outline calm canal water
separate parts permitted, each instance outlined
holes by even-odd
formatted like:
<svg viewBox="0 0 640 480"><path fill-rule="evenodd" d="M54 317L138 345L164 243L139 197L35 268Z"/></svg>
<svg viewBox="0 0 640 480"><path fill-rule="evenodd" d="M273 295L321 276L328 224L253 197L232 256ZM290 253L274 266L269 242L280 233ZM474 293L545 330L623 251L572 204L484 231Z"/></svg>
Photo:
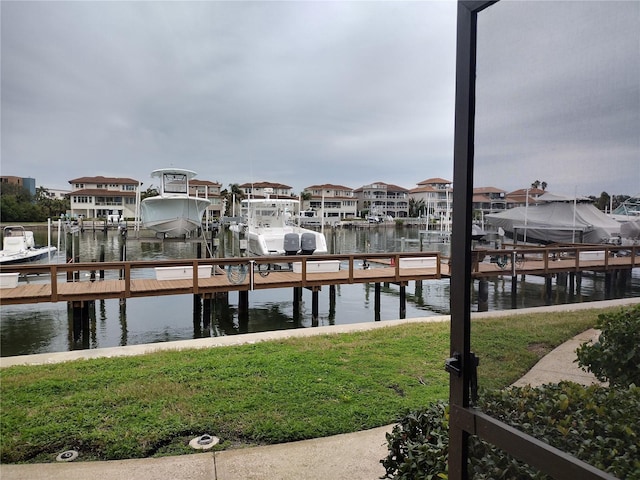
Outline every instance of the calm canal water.
<svg viewBox="0 0 640 480"><path fill-rule="evenodd" d="M117 300L97 300L91 315L89 334L74 338L71 318L65 302L15 306L0 306L0 356L11 356L182 340L205 337L297 328L391 320L399 318L399 289L396 285L382 286L380 315L374 311L374 284L355 284L336 286L335 304L330 302L327 287L319 295L319 316L315 320L311 314L311 293L303 290L303 304L298 316L294 315L292 289L258 290L249 293L250 305L248 319L240 321L238 314L238 294L231 292L228 307L214 306L212 323L205 325L193 315L193 299L191 295L169 296L129 299L123 305ZM393 226L378 226L364 229L329 229L325 232L331 253L345 253L419 251L419 230L415 228L397 228ZM489 282L489 311L548 305L544 279L530 276L524 282L519 281L517 299L512 300L510 276ZM406 318L449 314L449 279L409 283L407 290ZM559 304L594 301L615 298L640 296L640 269L635 269L624 291L605 292L603 276L584 276L579 295L554 283L552 303ZM197 257L197 248L195 242L163 241L135 239L135 233L130 232L127 244L127 259L132 260L147 260ZM87 230L80 235L80 262L97 260L104 245L105 261L119 260L120 238L116 230L105 233ZM221 250L229 257L239 247L229 231L221 236ZM439 251L445 255L449 254L449 244L423 241L423 251ZM47 231L35 231L37 244L46 244ZM476 281L472 295L475 304L478 286ZM52 243L57 245L57 236L54 231Z"/></svg>

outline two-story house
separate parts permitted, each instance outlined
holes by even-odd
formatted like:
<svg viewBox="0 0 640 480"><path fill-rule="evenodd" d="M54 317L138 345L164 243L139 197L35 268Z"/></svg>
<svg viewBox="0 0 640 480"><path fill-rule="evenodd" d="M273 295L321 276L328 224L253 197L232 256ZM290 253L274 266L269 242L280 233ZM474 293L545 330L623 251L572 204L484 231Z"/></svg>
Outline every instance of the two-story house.
<svg viewBox="0 0 640 480"><path fill-rule="evenodd" d="M206 213L209 218L220 218L223 214L222 210L223 208L223 200L221 194L221 190L222 184L205 180L191 179L189 182L189 195L195 197L210 199L211 203L207 208Z"/></svg>
<svg viewBox="0 0 640 480"><path fill-rule="evenodd" d="M409 191L409 197L417 202L422 202L424 211L419 213L436 221L445 229L450 230L453 194L452 181L441 178L429 178L417 184L417 187Z"/></svg>
<svg viewBox="0 0 640 480"><path fill-rule="evenodd" d="M390 216L396 218L404 218L408 217L409 198L409 191L402 187L382 182L376 182L359 188L354 190L354 195L356 196L358 209L361 214L373 216Z"/></svg>
<svg viewBox="0 0 640 480"><path fill-rule="evenodd" d="M355 218L357 215L357 199L355 198L353 189L341 185L323 184L321 185L313 185L305 188L303 192L307 198L303 200L301 206L302 210L316 212L316 216L321 216L323 211L325 220L332 224L333 220L337 221L349 218Z"/></svg>
<svg viewBox="0 0 640 480"><path fill-rule="evenodd" d="M507 208L506 191L495 187L477 187L473 189L473 208L475 213L481 215L500 212Z"/></svg>
<svg viewBox="0 0 640 480"><path fill-rule="evenodd" d="M294 193L292 187L283 184L261 181L263 182L257 182L245 183L238 186L242 190L247 198L267 198L267 196L274 198L294 198Z"/></svg>
<svg viewBox="0 0 640 480"><path fill-rule="evenodd" d="M70 200L71 217L82 216L86 218L106 218L112 214L127 218L135 218L140 181L129 178L124 178L97 176L95 177L82 177L70 180L71 187Z"/></svg>

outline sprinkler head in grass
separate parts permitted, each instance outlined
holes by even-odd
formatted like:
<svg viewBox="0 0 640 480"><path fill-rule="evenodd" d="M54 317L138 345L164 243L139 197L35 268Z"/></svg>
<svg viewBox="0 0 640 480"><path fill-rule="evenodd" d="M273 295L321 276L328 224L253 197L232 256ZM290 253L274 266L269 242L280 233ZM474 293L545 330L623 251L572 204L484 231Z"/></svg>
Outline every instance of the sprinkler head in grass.
<svg viewBox="0 0 640 480"><path fill-rule="evenodd" d="M63 462L70 462L74 460L78 457L79 453L77 451L73 450L69 450L59 454L56 458L56 461Z"/></svg>
<svg viewBox="0 0 640 480"><path fill-rule="evenodd" d="M193 439L188 443L191 448L202 450L210 449L215 445L219 443L219 439L220 438L206 434L199 437Z"/></svg>

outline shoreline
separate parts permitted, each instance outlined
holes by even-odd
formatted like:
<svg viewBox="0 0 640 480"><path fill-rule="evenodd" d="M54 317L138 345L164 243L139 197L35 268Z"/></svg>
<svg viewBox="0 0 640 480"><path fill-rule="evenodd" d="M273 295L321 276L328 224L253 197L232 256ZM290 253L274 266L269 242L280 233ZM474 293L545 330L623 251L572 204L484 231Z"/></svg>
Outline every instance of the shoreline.
<svg viewBox="0 0 640 480"><path fill-rule="evenodd" d="M0 357L0 369L19 365L28 366L60 363L77 360L144 355L162 351L176 351L190 349L199 349L248 344L293 338L346 333L392 327L412 323L450 322L450 314L441 316L419 317L403 319L340 325L336 325L252 333L245 334L155 343L102 348L6 357ZM471 312L471 319L502 317L532 313L551 313L621 307L640 304L640 298L625 298L585 303L568 304L486 312Z"/></svg>

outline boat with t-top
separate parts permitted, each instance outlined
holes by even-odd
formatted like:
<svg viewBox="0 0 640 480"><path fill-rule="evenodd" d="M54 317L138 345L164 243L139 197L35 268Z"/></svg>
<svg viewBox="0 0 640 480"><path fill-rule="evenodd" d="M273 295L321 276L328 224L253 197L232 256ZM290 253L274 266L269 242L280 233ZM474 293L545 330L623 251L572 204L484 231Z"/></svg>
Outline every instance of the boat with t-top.
<svg viewBox="0 0 640 480"><path fill-rule="evenodd" d="M241 201L241 216L243 220L242 224L233 225L229 228L246 238L250 254L260 256L276 255L315 254L328 254L326 239L323 233L299 226L299 201L291 198L272 198L268 195L267 198L249 198Z"/></svg>
<svg viewBox="0 0 640 480"><path fill-rule="evenodd" d="M170 168L163 168L152 171L151 176L161 178L159 195L146 198L141 202L141 214L142 226L168 237L188 236L202 225L202 219L206 209L211 203L209 199L189 195L189 180L198 175L193 170Z"/></svg>

